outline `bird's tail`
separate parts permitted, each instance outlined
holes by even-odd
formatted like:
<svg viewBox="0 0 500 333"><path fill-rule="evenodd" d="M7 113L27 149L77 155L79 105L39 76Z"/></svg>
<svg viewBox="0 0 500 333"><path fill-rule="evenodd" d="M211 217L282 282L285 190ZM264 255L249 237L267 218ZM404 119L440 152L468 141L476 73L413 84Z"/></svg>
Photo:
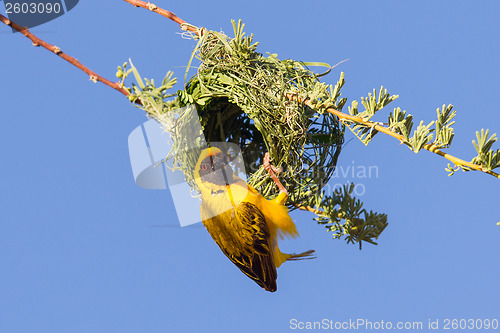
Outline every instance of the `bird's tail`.
<svg viewBox="0 0 500 333"><path fill-rule="evenodd" d="M314 254L315 250L309 250L302 253L297 254L293 253L293 254L282 253L279 249L280 248L276 248L275 251L275 263L276 267L280 267L283 262L287 261L291 261L307 259L312 259L317 258L312 254Z"/></svg>
<svg viewBox="0 0 500 333"><path fill-rule="evenodd" d="M299 254L289 254L290 257L289 257L285 260L290 261L307 259L314 259L316 258L314 255L315 250L309 250Z"/></svg>

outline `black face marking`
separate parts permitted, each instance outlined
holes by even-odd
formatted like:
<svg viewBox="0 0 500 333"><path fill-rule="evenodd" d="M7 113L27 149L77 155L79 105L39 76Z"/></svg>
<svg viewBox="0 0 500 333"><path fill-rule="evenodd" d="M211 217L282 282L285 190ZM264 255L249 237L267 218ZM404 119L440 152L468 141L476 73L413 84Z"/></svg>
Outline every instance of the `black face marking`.
<svg viewBox="0 0 500 333"><path fill-rule="evenodd" d="M230 185L233 181L232 170L223 157L219 156L213 156L209 155L200 164L199 174L202 179L202 181L212 183L219 186Z"/></svg>

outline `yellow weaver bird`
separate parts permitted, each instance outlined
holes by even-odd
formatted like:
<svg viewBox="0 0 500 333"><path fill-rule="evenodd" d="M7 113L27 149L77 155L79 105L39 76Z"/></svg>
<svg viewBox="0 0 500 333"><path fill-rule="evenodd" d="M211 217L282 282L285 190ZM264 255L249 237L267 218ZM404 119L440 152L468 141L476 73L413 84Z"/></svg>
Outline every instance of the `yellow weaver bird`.
<svg viewBox="0 0 500 333"><path fill-rule="evenodd" d="M313 250L297 254L282 253L278 246L278 235L282 240L284 236L297 237L298 233L285 205L288 195L286 190L275 175L276 169L270 165L268 152L264 158L264 166L281 191L276 199L269 201L242 179L234 174L228 163L227 156L218 148L213 147L202 150L194 170L195 181L201 193L202 202L200 207L202 221L207 230L224 254L244 273L264 289L271 292L277 291L277 267L287 260L312 259Z"/></svg>

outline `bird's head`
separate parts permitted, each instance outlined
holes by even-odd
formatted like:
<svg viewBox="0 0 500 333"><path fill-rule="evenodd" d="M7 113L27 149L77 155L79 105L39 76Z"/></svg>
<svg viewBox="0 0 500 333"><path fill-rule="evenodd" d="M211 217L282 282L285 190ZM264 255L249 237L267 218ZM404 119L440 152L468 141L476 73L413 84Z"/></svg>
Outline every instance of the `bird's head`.
<svg viewBox="0 0 500 333"><path fill-rule="evenodd" d="M200 189L209 188L216 191L220 188L222 189L234 182L235 178L232 170L228 163L228 158L219 148L211 147L203 150L200 155L194 170L194 177L196 182Z"/></svg>

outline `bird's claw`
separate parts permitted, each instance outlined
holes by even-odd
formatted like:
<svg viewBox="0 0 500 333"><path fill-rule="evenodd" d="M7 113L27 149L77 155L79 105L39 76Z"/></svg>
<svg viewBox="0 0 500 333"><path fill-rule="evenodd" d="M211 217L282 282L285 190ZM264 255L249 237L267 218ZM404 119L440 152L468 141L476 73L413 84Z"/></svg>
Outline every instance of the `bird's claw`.
<svg viewBox="0 0 500 333"><path fill-rule="evenodd" d="M266 169L266 170L271 169L274 173L278 175L282 172L282 168L273 166L270 162L270 157L269 152L266 152L264 158L263 162Z"/></svg>
<svg viewBox="0 0 500 333"><path fill-rule="evenodd" d="M264 167L269 174L270 176L278 187L280 191L286 194L287 194L287 191L283 185L279 180L276 175L276 174L280 174L282 170L280 167L278 168L272 165L271 166L269 152L266 152L264 156L263 163Z"/></svg>

